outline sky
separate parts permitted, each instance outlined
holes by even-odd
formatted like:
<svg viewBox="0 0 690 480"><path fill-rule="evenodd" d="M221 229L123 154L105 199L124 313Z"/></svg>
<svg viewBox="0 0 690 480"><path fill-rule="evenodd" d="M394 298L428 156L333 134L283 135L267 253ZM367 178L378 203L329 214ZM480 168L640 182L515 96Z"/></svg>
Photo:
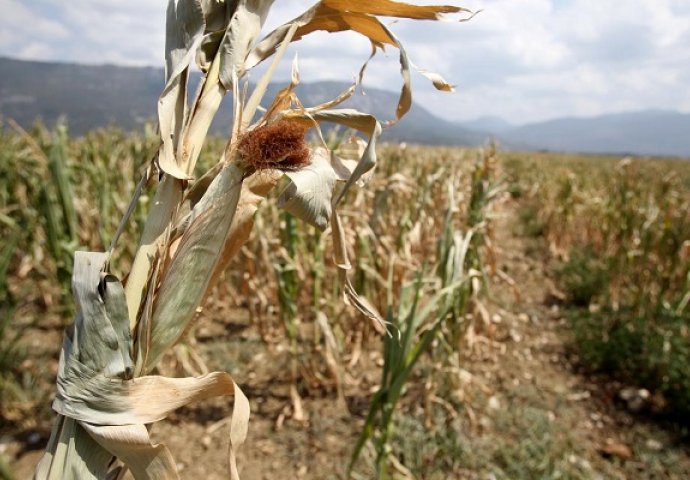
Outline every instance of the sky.
<svg viewBox="0 0 690 480"><path fill-rule="evenodd" d="M451 3L482 12L467 22L417 22L384 20L403 42L414 65L440 73L457 88L453 94L437 92L423 76L413 73L414 100L444 118L460 121L494 115L518 124L570 116L587 116L648 109L671 109L690 113L690 0L459 0ZM165 0L0 0L0 55L33 60L163 67ZM318 34L297 42L288 55L298 52L302 82L326 79L351 80L370 51L368 41L353 34ZM397 51L390 49L370 64L364 85L398 91L400 85ZM277 0L265 27L267 31L306 9L313 2L294 0ZM278 75L287 78L289 60ZM444 3L440 0L416 3Z"/></svg>

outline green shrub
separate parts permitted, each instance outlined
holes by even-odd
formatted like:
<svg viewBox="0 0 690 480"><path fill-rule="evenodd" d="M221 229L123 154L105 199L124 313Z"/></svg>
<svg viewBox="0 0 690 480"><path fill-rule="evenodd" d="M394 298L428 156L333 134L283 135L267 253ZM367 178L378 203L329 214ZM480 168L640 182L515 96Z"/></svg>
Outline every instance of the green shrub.
<svg viewBox="0 0 690 480"><path fill-rule="evenodd" d="M588 307L596 297L606 292L609 281L607 266L595 253L591 248L587 247L582 249L573 249L568 260L558 269L558 277L567 295L570 304L580 307Z"/></svg>
<svg viewBox="0 0 690 480"><path fill-rule="evenodd" d="M595 313L575 312L570 316L582 365L589 369L614 375L624 381L662 394L667 404L666 412L680 419L690 417L690 336L688 330L690 318L687 314L681 315L665 310L661 311L653 318L637 316L628 311L613 312L609 310Z"/></svg>

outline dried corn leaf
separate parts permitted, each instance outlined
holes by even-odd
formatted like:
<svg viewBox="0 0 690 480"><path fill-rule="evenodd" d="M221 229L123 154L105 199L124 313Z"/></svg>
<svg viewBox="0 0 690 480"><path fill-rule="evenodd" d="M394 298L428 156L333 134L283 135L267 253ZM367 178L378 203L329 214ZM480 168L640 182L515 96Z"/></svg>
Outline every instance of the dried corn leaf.
<svg viewBox="0 0 690 480"><path fill-rule="evenodd" d="M75 256L73 286L79 310L75 326L65 334L59 366L56 397L53 407L59 416L46 452L36 470L36 478L105 478L111 458L116 455L134 472L136 478L151 479L177 478L175 464L165 446L152 444L144 425L162 419L174 410L191 402L217 396L235 396L231 425L231 459L233 478L237 478L233 449L240 445L246 437L249 413L248 401L227 373L216 372L200 377L178 379L153 376L130 379L131 360L127 361L132 351L127 308L121 283L111 276L101 272L107 257L104 253L78 252ZM95 354L98 350L106 352L103 356Z"/></svg>
<svg viewBox="0 0 690 480"><path fill-rule="evenodd" d="M203 13L205 26L204 35L196 55L196 61L197 65L202 72L207 72L217 53L221 42L225 34L226 28L236 8L236 2L232 2L213 0L201 0L201 5Z"/></svg>
<svg viewBox="0 0 690 480"><path fill-rule="evenodd" d="M351 267L347 253L345 242L343 227L338 214L334 213L331 218L332 235L334 247L334 261L339 270L339 279L342 286L345 300L367 317L372 320L376 330L381 334L386 333L386 322L374 306L364 297L358 295L348 276L348 271Z"/></svg>
<svg viewBox="0 0 690 480"><path fill-rule="evenodd" d="M435 88L440 91L448 92L452 92L455 90L455 86L447 82L440 74L426 70L417 68L416 69L418 72L430 80L431 80Z"/></svg>
<svg viewBox="0 0 690 480"><path fill-rule="evenodd" d="M263 98L269 85L271 79L284 55L297 27L295 24L288 31L283 42L277 50L269 67L257 84L252 94L245 104L242 112L241 127L243 131L250 124L254 117L255 112ZM291 84L288 88L290 92L296 86L299 79L296 63L293 61L292 80Z"/></svg>
<svg viewBox="0 0 690 480"><path fill-rule="evenodd" d="M291 81L289 85L278 92L274 98L271 104L266 110L261 121L256 123L266 122L267 123L277 120L279 117L281 112L290 108L297 99L294 90L300 82L300 77L298 65L298 57L296 54L292 62L291 75Z"/></svg>
<svg viewBox="0 0 690 480"><path fill-rule="evenodd" d="M328 101L313 107L309 110L322 110L331 109L337 106L342 103L348 99L353 95L356 90L358 83L354 83L346 89L331 100Z"/></svg>
<svg viewBox="0 0 690 480"><path fill-rule="evenodd" d="M81 266L74 280L91 288L84 288L75 283L73 287L75 294L75 301L79 311L73 330L74 344L78 347L73 356L78 356L81 362L109 376L114 376L122 372L131 373L133 365L131 354L131 341L129 327L129 322L117 322L118 318L112 315L126 309L125 292L115 277L101 273L108 256L104 253L75 252L75 265ZM80 341L87 337L90 341ZM70 353L73 348L70 340Z"/></svg>
<svg viewBox="0 0 690 480"><path fill-rule="evenodd" d="M34 475L34 480L59 480L68 479L101 480L106 477L113 455L96 442L77 421L63 416L58 416L45 452L37 465Z"/></svg>
<svg viewBox="0 0 690 480"><path fill-rule="evenodd" d="M339 144L335 151L334 162L334 168L343 172L347 172L351 173L353 171L366 150L367 144L361 137L351 136L349 139ZM361 187L366 184L373 173L373 168L361 176L355 184Z"/></svg>
<svg viewBox="0 0 690 480"><path fill-rule="evenodd" d="M153 309L151 342L143 372L149 371L156 365L166 350L176 342L187 328L206 291L231 227L239 199L244 175L244 171L233 164L227 164L213 180L204 195L194 207L188 226L181 239L174 257L169 266L163 274L156 302Z"/></svg>
<svg viewBox="0 0 690 480"><path fill-rule="evenodd" d="M158 163L162 171L174 177L181 179L189 178L187 173L180 169L176 161L176 148L188 114L187 97L187 86L189 71L189 65L201 42L204 29L204 16L200 1L170 0L168 4L166 27L166 84L159 99L158 108L159 126L162 142L158 157Z"/></svg>
<svg viewBox="0 0 690 480"><path fill-rule="evenodd" d="M398 47L399 43L390 34L377 18L369 15L358 13L350 13L329 7L324 2L320 2L300 16L277 28L266 36L254 49L248 57L245 68L250 69L273 54L286 37L289 31L297 24L298 27L294 34L292 41L297 41L307 34L317 31L337 32L352 30L370 39L374 45L380 47L386 44Z"/></svg>
<svg viewBox="0 0 690 480"><path fill-rule="evenodd" d="M124 463L131 471L135 479L163 480L178 479L179 477L174 459L168 448L162 444L153 444L150 438L148 430L144 425L106 426L92 425L84 423L79 424L97 444L104 450Z"/></svg>
<svg viewBox="0 0 690 480"><path fill-rule="evenodd" d="M277 48L286 38L289 31L298 25L291 41L296 41L307 35L316 31L336 32L351 31L361 34L370 40L373 46L381 48L385 45L390 45L399 49L400 55L401 74L403 81L401 93L396 110L396 121L406 114L411 105L411 95L410 64L403 46L391 31L376 18L377 15L402 18L437 20L443 19L445 14L469 11L460 7L452 6L420 6L387 0L374 2L359 0L355 1L337 0L322 0L301 15L275 29L259 42L248 57L244 69L249 70L276 52ZM433 81L434 85L441 90L447 91L447 83L434 74L425 71L425 76ZM360 73L360 80L364 69Z"/></svg>
<svg viewBox="0 0 690 480"><path fill-rule="evenodd" d="M368 136L369 140L356 165L348 177L344 186L333 202L334 206L338 204L348 190L376 165L376 140L380 136L382 129L380 124L373 115L363 113L353 109L346 109L324 110L307 109L306 111L291 111L284 114L285 118L293 118L305 121L327 122L334 123L354 129L363 133ZM347 168L347 164L341 161L336 165L339 171L335 172L338 177L343 176L342 168ZM302 192L296 191L295 194L299 196ZM319 203L323 203L327 199L323 198ZM304 192L309 196L312 192Z"/></svg>
<svg viewBox="0 0 690 480"><path fill-rule="evenodd" d="M162 419L178 408L193 402L217 396L234 394L236 386L228 374L220 372L211 373L200 377L172 378L157 376L146 376L128 380L114 381L114 378L93 370L77 360L71 345L63 344L63 353L60 364L57 394L52 407L57 413L73 419L97 425L123 425L152 423Z"/></svg>
<svg viewBox="0 0 690 480"><path fill-rule="evenodd" d="M292 41L296 41L308 34L319 30L333 33L351 30L359 33L365 36L378 46L386 44L397 47L397 42L391 37L388 31L376 17L377 15L400 18L439 20L443 19L445 14L450 13L469 12L469 10L454 6L422 6L390 1L379 1L373 2L366 0L351 1L347 0L322 0L301 15L278 27L261 40L248 58L245 68L250 69L273 54L291 26L296 23L299 27Z"/></svg>
<svg viewBox="0 0 690 480"><path fill-rule="evenodd" d="M382 130L380 123L371 115L350 109L322 110L307 109L306 111L293 111L284 113L285 117L304 121L331 122L352 128L364 133L370 138L365 147L357 146L357 151L362 153L355 165L350 159L333 162L332 157L325 149L318 149L313 153L311 165L299 171L286 174L293 180L281 195L280 200L282 206L299 218L324 229L330 217L334 248L334 261L340 272L339 276L344 289L345 298L366 316L373 320L378 331L385 332L385 323L382 317L368 301L357 294L349 279L347 272L351 267L346 249L343 228L337 213L333 212L348 190L376 166L376 141ZM334 196L335 182L340 179L346 181ZM346 153L349 158L353 155L351 151Z"/></svg>
<svg viewBox="0 0 690 480"><path fill-rule="evenodd" d="M450 5L433 5L423 6L388 0L379 0L375 1L365 0L323 0L323 2L330 7L338 10L371 15L422 20L444 20L447 14L463 13L470 13L470 11L464 8Z"/></svg>
<svg viewBox="0 0 690 480"><path fill-rule="evenodd" d="M332 212L333 194L336 181L349 182L366 150L361 141L354 140L345 144L336 152L332 152L322 147L317 148L312 151L309 166L293 172L285 172L291 181L279 196L278 205L295 216L324 231L328 226ZM361 180L363 176L359 175L353 182ZM341 158L341 153L346 158Z"/></svg>
<svg viewBox="0 0 690 480"><path fill-rule="evenodd" d="M228 374L221 372L215 372L204 376L178 379L159 377L144 377L126 382L121 395L113 393L99 405L102 409L96 417L97 424L82 420L80 424L101 446L128 466L137 478L152 479L177 478L175 464L169 451L165 445L152 443L145 425L164 418L175 409L193 402L219 396L234 396L233 412L231 418L229 459L232 479L238 479L235 455L236 449L245 441L248 428L249 404L247 399ZM82 409L76 414L87 417L88 410ZM129 404L129 411L124 411L120 406Z"/></svg>
<svg viewBox="0 0 690 480"><path fill-rule="evenodd" d="M255 214L260 204L279 181L282 176L282 172L274 171L256 173L243 182L241 195L233 221L211 280L207 288L207 295L220 276L240 249L247 241L254 225Z"/></svg>
<svg viewBox="0 0 690 480"><path fill-rule="evenodd" d="M204 32L205 26L204 12L200 0L169 0L166 15L165 73L166 77L166 86L168 86L187 69L189 63L200 41L200 35Z"/></svg>
<svg viewBox="0 0 690 480"><path fill-rule="evenodd" d="M333 153L321 147L313 150L310 157L310 164L302 169L292 172L285 172L291 181L279 196L278 205L293 215L322 230L327 228L332 211L332 195L336 180L346 181L352 172L347 172L346 176L340 176L332 163Z"/></svg>
<svg viewBox="0 0 690 480"><path fill-rule="evenodd" d="M221 56L220 73L220 81L227 90L232 90L233 84L233 71L239 79L244 75L246 58L254 46L255 39L259 34L274 0L239 0L229 23L219 48L219 52Z"/></svg>

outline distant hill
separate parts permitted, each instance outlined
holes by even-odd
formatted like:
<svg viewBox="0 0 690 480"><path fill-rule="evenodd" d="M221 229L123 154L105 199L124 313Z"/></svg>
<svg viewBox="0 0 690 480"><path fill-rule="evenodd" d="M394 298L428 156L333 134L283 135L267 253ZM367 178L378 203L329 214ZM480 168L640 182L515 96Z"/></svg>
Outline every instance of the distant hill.
<svg viewBox="0 0 690 480"><path fill-rule="evenodd" d="M605 115L587 118L565 118L530 124L509 128L494 119L495 124L485 121L463 123L463 127L470 128L474 125L480 125L482 130L493 133L507 145L517 148L527 148L565 152L593 153L635 155L690 157L690 114L659 110L647 110L636 112Z"/></svg>
<svg viewBox="0 0 690 480"><path fill-rule="evenodd" d="M536 149L569 152L675 156L690 157L690 114L656 110L606 115L589 118L566 118L515 126L498 117L482 117L469 122L455 123L437 117L417 104L413 104L412 110L399 124L385 131L383 139L427 144L472 146L481 144L491 137L496 138L504 147L528 150ZM157 98L163 84L163 70L155 68L121 67L112 65L92 66L62 63L31 62L0 57L0 116L14 119L23 126L30 126L38 117L51 126L62 114L68 118L71 133L82 134L91 129L113 124L129 130L138 129L145 121L155 118ZM372 113L385 122L393 117L399 93L364 86L364 95L359 91L344 105ZM334 97L349 86L343 82L322 81L298 86L298 94L304 105L314 105ZM211 127L217 132L227 132L232 121L229 95ZM269 95L278 91L284 83L270 85Z"/></svg>
<svg viewBox="0 0 690 480"><path fill-rule="evenodd" d="M20 125L29 126L39 118L50 126L62 115L67 116L71 133L82 134L91 129L113 124L129 130L137 129L146 121L154 118L156 113L156 101L162 87L164 76L163 69L111 66L113 65L94 66L60 63L31 62L0 57L0 115L16 120ZM384 133L384 139L431 144L460 145L479 145L488 136L480 132L471 131L459 125L436 117L420 106L413 105L412 109L401 122ZM373 113L381 120L393 119L398 97L398 93L364 87L365 96L358 92L344 105ZM301 84L298 88L298 95L305 105L317 104L334 97L350 85L343 82L318 82ZM231 120L230 98L227 97L211 128L216 131L228 131ZM285 84L271 84L269 91L275 93Z"/></svg>
<svg viewBox="0 0 690 480"><path fill-rule="evenodd" d="M461 125L467 129L479 132L490 132L495 135L499 135L516 127L515 126L501 117L495 116L484 116L473 120L462 122Z"/></svg>
<svg viewBox="0 0 690 480"><path fill-rule="evenodd" d="M605 115L588 118L566 118L525 125L501 133L502 137L509 142L520 142L548 150L593 153L677 156L690 157L690 115L671 111L649 110L639 112Z"/></svg>
<svg viewBox="0 0 690 480"><path fill-rule="evenodd" d="M71 64L31 62L0 58L0 115L13 119L23 126L30 126L38 117L51 126L62 114L69 118L70 130L75 133L83 133L93 128L113 124L121 126L126 129L137 128L148 119L153 118L156 107L156 99L159 94L163 80L163 71L155 68L124 68L110 65L96 66L84 66Z"/></svg>

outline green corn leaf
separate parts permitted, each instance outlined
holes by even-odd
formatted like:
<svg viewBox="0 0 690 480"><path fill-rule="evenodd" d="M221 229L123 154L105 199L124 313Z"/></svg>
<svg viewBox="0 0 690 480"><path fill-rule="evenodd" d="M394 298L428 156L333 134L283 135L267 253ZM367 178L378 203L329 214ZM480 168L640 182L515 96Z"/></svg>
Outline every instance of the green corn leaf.
<svg viewBox="0 0 690 480"><path fill-rule="evenodd" d="M169 266L163 274L158 293L158 301L154 307L151 323L151 342L146 358L138 360L144 362L142 371L149 371L157 364L164 352L176 342L187 328L208 287L230 231L239 201L244 175L244 171L233 164L228 164L211 183L203 197L194 207L187 229L179 240L179 245Z"/></svg>

